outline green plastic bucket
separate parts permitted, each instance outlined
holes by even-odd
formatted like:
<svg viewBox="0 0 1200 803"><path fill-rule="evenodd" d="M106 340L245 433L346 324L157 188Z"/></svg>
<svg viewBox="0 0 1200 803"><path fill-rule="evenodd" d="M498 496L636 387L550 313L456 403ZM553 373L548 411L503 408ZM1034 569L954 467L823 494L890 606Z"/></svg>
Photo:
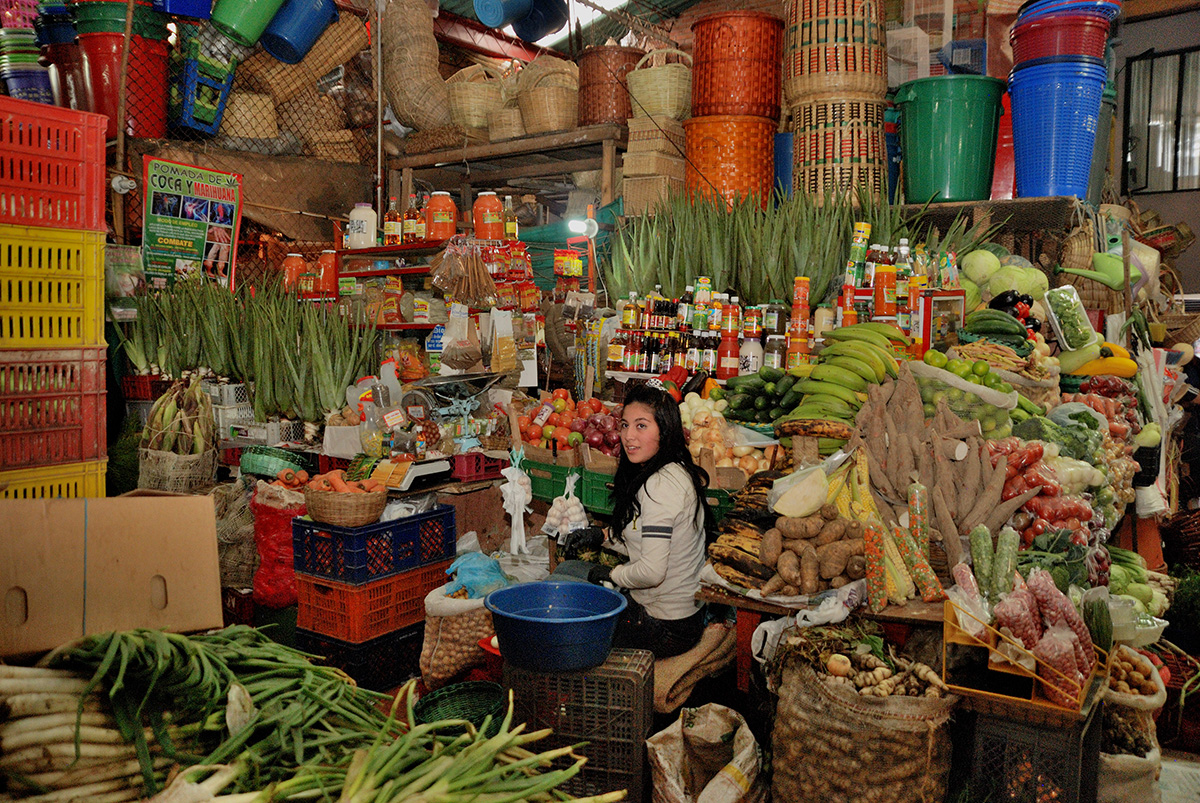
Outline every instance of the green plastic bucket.
<svg viewBox="0 0 1200 803"><path fill-rule="evenodd" d="M982 200L990 198L1002 96L1007 85L1001 79L972 75L954 75L919 79L900 85L894 101L901 111L900 135L905 199L907 203L944 202Z"/></svg>
<svg viewBox="0 0 1200 803"><path fill-rule="evenodd" d="M283 0L217 0L213 8L210 21L219 31L240 45L250 47L255 45L266 28L283 4Z"/></svg>

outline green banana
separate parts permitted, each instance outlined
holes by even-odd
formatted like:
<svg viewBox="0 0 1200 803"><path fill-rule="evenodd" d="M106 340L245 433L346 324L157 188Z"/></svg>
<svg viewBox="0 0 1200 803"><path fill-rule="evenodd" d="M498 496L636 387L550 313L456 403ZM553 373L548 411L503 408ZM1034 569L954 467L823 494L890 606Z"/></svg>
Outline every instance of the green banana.
<svg viewBox="0 0 1200 803"><path fill-rule="evenodd" d="M885 336L872 330L857 328L857 325L830 330L824 334L824 339L844 342L853 340L871 343L884 350L891 351L891 341Z"/></svg>
<svg viewBox="0 0 1200 803"><path fill-rule="evenodd" d="M878 375L873 367L865 361L854 357L839 355L826 359L822 358L821 363L838 367L853 372L870 384L879 384L886 375L881 366Z"/></svg>
<svg viewBox="0 0 1200 803"><path fill-rule="evenodd" d="M836 397L844 401L856 410L862 407L863 400L859 398L859 394L843 385L811 378L807 378L797 381L795 388L806 394L805 400L808 394L822 394ZM804 405L804 399L800 404Z"/></svg>
<svg viewBox="0 0 1200 803"><path fill-rule="evenodd" d="M867 381L857 373L838 366L825 363L819 363L810 375L810 379L829 382L840 385L856 392L865 391L868 385Z"/></svg>
<svg viewBox="0 0 1200 803"><path fill-rule="evenodd" d="M898 343L910 347L912 340L894 325L889 324L877 321L870 321L857 324L855 326L871 331L879 332L890 341Z"/></svg>
<svg viewBox="0 0 1200 803"><path fill-rule="evenodd" d="M826 356L831 357L849 357L869 365L880 383L888 374L886 363L876 349L860 341L848 341L833 343L823 348L819 355L820 359L824 360Z"/></svg>
<svg viewBox="0 0 1200 803"><path fill-rule="evenodd" d="M830 417L842 419L848 418L852 420L856 414L856 410L843 400L824 394L808 396L800 405L788 414L788 417L803 417L813 415L821 418Z"/></svg>

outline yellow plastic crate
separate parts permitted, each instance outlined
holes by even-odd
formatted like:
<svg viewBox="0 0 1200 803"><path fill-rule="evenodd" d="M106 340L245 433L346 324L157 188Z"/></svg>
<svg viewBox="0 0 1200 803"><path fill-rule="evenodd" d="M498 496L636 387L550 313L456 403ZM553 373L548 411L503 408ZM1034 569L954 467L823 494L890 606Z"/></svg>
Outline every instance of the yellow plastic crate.
<svg viewBox="0 0 1200 803"><path fill-rule="evenodd" d="M0 225L0 348L30 348L103 345L104 251L105 234L101 232L4 225Z"/></svg>
<svg viewBox="0 0 1200 803"><path fill-rule="evenodd" d="M0 472L0 499L78 498L85 497L104 497L107 459L77 463L54 465Z"/></svg>

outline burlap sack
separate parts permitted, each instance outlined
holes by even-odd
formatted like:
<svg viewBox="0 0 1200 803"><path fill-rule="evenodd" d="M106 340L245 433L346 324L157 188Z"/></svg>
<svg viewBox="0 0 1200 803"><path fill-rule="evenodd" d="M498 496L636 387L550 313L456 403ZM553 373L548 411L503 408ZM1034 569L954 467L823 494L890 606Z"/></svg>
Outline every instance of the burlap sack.
<svg viewBox="0 0 1200 803"><path fill-rule="evenodd" d="M380 22L381 36L383 90L399 123L419 130L448 126L452 123L448 87L438 71L438 52L429 8L423 0L389 0Z"/></svg>
<svg viewBox="0 0 1200 803"><path fill-rule="evenodd" d="M218 451L212 450L196 455L178 455L172 452L144 449L139 449L139 471L138 488L185 494L212 484L215 479L218 463Z"/></svg>

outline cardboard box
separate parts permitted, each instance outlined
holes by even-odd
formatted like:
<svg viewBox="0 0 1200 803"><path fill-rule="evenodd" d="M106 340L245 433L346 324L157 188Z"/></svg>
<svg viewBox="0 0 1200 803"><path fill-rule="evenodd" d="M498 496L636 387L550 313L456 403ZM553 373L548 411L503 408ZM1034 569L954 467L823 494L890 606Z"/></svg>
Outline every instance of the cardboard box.
<svg viewBox="0 0 1200 803"><path fill-rule="evenodd" d="M136 492L130 496L104 499L0 500L0 599L4 600L0 620L0 657L44 652L83 635L136 628L189 632L222 627L222 607L213 498Z"/></svg>

